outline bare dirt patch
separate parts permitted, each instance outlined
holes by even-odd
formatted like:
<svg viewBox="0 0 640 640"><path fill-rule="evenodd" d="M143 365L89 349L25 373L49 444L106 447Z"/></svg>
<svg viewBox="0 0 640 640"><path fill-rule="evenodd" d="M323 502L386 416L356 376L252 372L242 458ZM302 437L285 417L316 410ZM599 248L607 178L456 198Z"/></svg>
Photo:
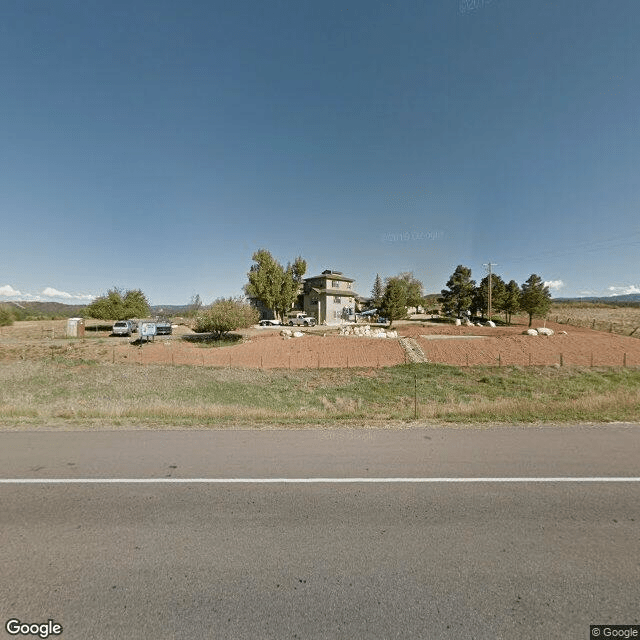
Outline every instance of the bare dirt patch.
<svg viewBox="0 0 640 640"><path fill-rule="evenodd" d="M0 331L0 359L6 361L56 359L141 364L162 364L275 369L370 367L383 367L405 363L405 354L397 339L387 339L341 336L324 326L305 331L304 337L284 340L277 329L262 330L252 329L241 332L242 340L233 346L211 347L181 339L185 335L193 335L189 328L182 326L175 329L173 336L158 336L155 341L138 347L131 343L137 338L111 337L108 331L87 331L84 339L63 338L66 321L31 321L17 323ZM399 322L395 326L400 336L415 338L423 350L429 362L457 365L529 365L640 366L640 340L605 332L546 321L546 326L554 330L554 336L525 336L526 321L510 327L462 327L426 321ZM458 339L430 339L431 336L454 337ZM534 327L542 326L542 321L534 322Z"/></svg>

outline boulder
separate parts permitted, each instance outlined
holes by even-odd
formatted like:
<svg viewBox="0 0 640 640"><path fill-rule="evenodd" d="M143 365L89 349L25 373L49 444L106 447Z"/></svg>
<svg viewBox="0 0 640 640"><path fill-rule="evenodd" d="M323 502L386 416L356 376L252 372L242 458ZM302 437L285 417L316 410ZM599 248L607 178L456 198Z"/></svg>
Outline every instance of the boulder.
<svg viewBox="0 0 640 640"><path fill-rule="evenodd" d="M544 327L542 328L538 328L537 330L539 335L551 336L554 335L554 331L551 329Z"/></svg>
<svg viewBox="0 0 640 640"><path fill-rule="evenodd" d="M523 335L537 336L538 335L538 331L534 329L527 329L527 330L523 332Z"/></svg>
<svg viewBox="0 0 640 640"><path fill-rule="evenodd" d="M456 318L455 322L455 326L461 326L461 320L458 318Z"/></svg>
<svg viewBox="0 0 640 640"><path fill-rule="evenodd" d="M299 331L297 331L293 333L293 337L296 338L303 337L304 335L304 333Z"/></svg>
<svg viewBox="0 0 640 640"><path fill-rule="evenodd" d="M489 320L486 325L488 327L496 328L496 324L493 321Z"/></svg>
<svg viewBox="0 0 640 640"><path fill-rule="evenodd" d="M288 329L283 329L282 331L281 329L280 335L286 338L287 337L291 337L292 333L292 330Z"/></svg>

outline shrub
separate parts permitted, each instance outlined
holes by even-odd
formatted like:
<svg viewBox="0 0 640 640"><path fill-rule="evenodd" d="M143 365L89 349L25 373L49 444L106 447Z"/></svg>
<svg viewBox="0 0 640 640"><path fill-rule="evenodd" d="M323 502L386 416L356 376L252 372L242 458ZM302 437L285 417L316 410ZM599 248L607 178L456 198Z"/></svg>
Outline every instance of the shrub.
<svg viewBox="0 0 640 640"><path fill-rule="evenodd" d="M13 324L15 317L11 309L4 307L0 307L0 326L9 326Z"/></svg>
<svg viewBox="0 0 640 640"><path fill-rule="evenodd" d="M231 331L242 328L246 328L258 322L259 314L257 310L239 299L229 298L222 298L215 301L196 318L194 330L199 333L212 333L215 340L219 340Z"/></svg>

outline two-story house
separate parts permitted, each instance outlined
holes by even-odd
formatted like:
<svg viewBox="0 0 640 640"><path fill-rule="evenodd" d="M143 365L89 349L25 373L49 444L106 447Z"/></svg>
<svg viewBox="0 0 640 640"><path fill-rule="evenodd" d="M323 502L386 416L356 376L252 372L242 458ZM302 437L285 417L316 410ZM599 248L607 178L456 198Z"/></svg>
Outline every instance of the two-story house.
<svg viewBox="0 0 640 640"><path fill-rule="evenodd" d="M321 275L305 279L303 285L303 307L305 313L315 317L318 323L337 324L344 320L348 320L355 312L356 300L358 295L353 288L354 280L346 277L340 271L324 270Z"/></svg>

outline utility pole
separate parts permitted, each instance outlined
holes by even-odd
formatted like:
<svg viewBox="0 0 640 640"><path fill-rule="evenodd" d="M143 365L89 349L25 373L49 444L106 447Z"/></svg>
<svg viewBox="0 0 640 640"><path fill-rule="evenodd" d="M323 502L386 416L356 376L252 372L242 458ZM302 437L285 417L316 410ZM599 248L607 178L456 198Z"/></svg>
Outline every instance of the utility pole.
<svg viewBox="0 0 640 640"><path fill-rule="evenodd" d="M492 266L498 266L497 264L489 262L488 264L483 264L483 266L488 267L488 272L489 276L488 281L488 320L491 320L492 312Z"/></svg>

